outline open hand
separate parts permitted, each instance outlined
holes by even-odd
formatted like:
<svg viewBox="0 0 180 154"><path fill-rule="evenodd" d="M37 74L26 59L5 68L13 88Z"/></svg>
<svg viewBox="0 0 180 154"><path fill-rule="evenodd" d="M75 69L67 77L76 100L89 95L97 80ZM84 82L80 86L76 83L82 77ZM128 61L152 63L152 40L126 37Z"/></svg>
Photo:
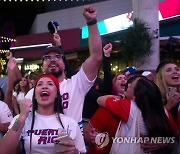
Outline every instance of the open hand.
<svg viewBox="0 0 180 154"><path fill-rule="evenodd" d="M11 57L8 62L7 67L8 67L8 71L10 71L14 70L15 66L16 66L16 62L15 58Z"/></svg>

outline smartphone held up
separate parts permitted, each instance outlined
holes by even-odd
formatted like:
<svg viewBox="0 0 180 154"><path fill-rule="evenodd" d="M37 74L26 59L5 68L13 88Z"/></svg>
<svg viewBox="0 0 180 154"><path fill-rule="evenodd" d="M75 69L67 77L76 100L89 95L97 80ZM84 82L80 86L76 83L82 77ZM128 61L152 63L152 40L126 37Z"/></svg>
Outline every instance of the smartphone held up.
<svg viewBox="0 0 180 154"><path fill-rule="evenodd" d="M173 96L177 91L177 88L175 87L168 87L168 94L169 96Z"/></svg>

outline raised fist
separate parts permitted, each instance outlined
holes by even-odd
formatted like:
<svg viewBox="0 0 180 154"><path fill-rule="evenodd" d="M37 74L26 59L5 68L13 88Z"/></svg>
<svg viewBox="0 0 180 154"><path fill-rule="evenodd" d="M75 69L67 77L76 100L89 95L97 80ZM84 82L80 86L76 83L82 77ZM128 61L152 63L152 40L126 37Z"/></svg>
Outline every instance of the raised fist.
<svg viewBox="0 0 180 154"><path fill-rule="evenodd" d="M97 15L97 11L95 7L89 5L85 5L87 6L84 6L83 11L83 15L85 18L87 22L89 22L96 19Z"/></svg>
<svg viewBox="0 0 180 154"><path fill-rule="evenodd" d="M109 57L112 50L112 45L113 44L110 43L106 44L103 48L104 56Z"/></svg>

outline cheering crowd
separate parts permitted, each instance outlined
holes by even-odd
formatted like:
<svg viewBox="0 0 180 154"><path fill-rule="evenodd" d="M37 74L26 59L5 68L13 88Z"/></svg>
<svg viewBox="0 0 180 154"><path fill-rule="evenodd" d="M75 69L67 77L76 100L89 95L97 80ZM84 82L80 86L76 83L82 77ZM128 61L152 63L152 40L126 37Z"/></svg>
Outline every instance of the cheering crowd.
<svg viewBox="0 0 180 154"><path fill-rule="evenodd" d="M83 63L77 72L72 70L65 56L61 43L61 39L57 32L53 35L56 46L50 46L43 50L41 54L43 74L40 75L35 73L22 75L18 68L14 57L10 55L8 63L8 79L7 88L5 94L0 88L0 154L26 153L39 154L68 153L87 153L91 154L100 153L104 154L108 153L117 154L163 153L174 154L179 152L180 126L180 71L177 65L173 62L161 62L154 73L147 70L138 70L134 67L129 67L114 76L111 75L110 60L110 56L113 45L109 43L102 47L102 43L97 26L97 10L92 6L88 5L83 7L83 15L87 23L89 34L88 42L89 48L89 56ZM138 137L145 138L164 137L173 138L174 143L154 143L150 142L142 143L121 143L113 142L112 138L116 137ZM98 72L101 63L103 63L104 78L102 82L101 88L97 89L96 84ZM100 133L108 134L109 142L104 146L99 147L98 136ZM56 141L59 136L59 130L66 130L68 133L66 140L61 140L56 146ZM93 105L95 108L88 117L88 123L84 124L83 121L84 116ZM106 137L99 141L105 144Z"/></svg>

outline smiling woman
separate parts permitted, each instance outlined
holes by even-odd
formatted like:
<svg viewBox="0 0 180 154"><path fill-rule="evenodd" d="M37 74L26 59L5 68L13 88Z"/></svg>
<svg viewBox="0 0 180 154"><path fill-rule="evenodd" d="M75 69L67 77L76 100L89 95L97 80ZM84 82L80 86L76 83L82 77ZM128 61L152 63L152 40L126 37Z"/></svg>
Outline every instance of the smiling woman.
<svg viewBox="0 0 180 154"><path fill-rule="evenodd" d="M171 111L173 117L176 122L178 121L178 107L180 103L180 70L176 64L172 62L164 62L160 63L156 70L156 82L162 94L164 102L165 105L166 103L166 107ZM169 92L169 87L172 87L176 88L176 92L173 93L173 95L170 95L171 92Z"/></svg>

